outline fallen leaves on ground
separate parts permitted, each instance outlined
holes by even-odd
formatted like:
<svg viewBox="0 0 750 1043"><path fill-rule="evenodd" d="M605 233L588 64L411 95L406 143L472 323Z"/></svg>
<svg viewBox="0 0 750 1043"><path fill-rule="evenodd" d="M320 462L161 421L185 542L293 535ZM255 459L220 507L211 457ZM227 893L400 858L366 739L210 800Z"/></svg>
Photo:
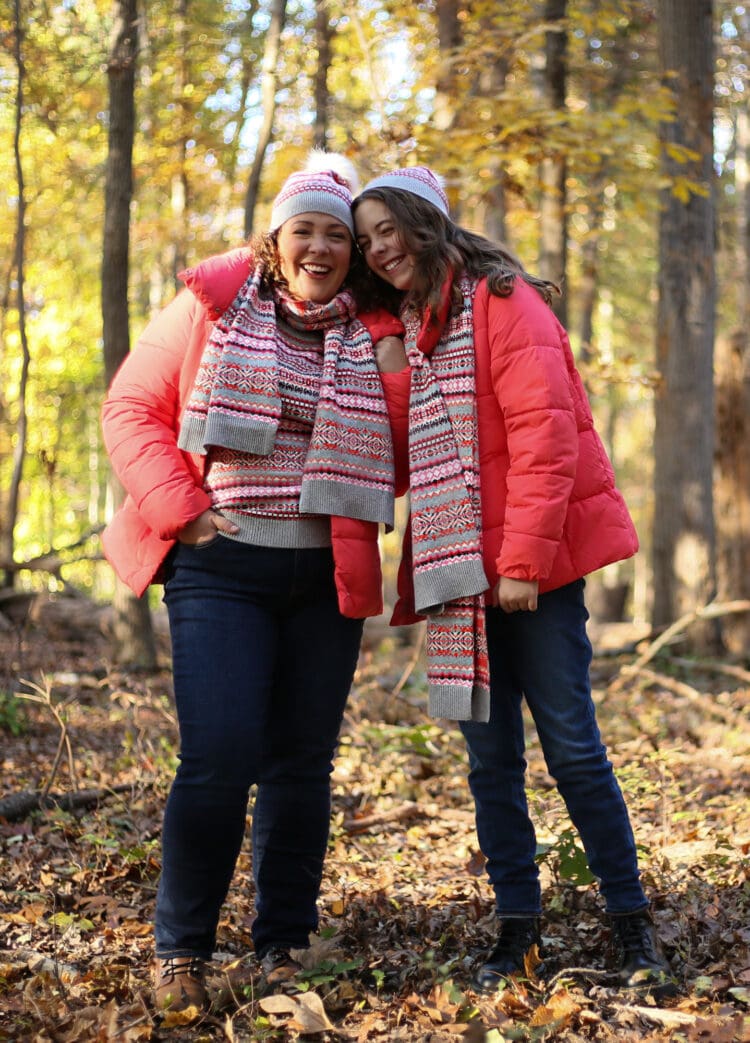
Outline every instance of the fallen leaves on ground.
<svg viewBox="0 0 750 1043"><path fill-rule="evenodd" d="M702 665L688 680L706 699L683 699L674 683L660 691L654 672L609 697L605 684L625 659L608 656L593 664L600 722L629 805L654 915L682 988L678 998L661 1003L617 990L608 951L609 934L595 884L589 884L570 825L530 728L528 753L531 812L537 825L544 887L543 974L533 953L522 977L487 997L471 990L472 969L494 942L493 906L475 831L459 729L424 715L424 677L418 665L402 682L413 652L394 635L363 652L333 778L332 830L321 901L321 931L298 957L304 968L296 980L269 994L252 951L253 889L249 841L245 842L219 928L217 952L208 976L211 1010L156 1013L150 993L151 921L159 871L161 815L176 757L176 731L167 669L147 677L112 670L104 644L54 641L38 630L18 635L0 635L7 674L0 689L17 692L24 677L52 695L60 720L38 703L19 704L0 716L5 794L43 790L101 789L105 799L77 811L39 810L19 822L0 820L0 1040L54 1043L159 1040L321 1040L499 1043L508 1040L617 1041L673 1039L679 1043L730 1043L750 1039L750 728L747 689ZM71 754L60 757L62 720Z"/></svg>

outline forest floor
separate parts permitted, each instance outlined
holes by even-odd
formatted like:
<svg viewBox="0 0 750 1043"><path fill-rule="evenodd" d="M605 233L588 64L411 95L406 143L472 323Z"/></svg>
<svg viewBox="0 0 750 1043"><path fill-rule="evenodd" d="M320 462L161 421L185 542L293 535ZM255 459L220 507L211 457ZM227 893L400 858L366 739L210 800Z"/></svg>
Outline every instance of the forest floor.
<svg viewBox="0 0 750 1043"><path fill-rule="evenodd" d="M677 642L631 677L620 674L636 656L603 653L606 640L617 645L620 633L595 634L594 684L600 723L631 811L645 881L658 927L680 983L680 995L665 1002L626 994L615 988L602 905L530 727L528 759L531 806L538 829L545 900L543 939L547 970L485 998L470 989L472 968L494 940L493 907L474 830L462 742L457 728L425 717L423 668L410 646L376 629L369 632L348 710L335 772L332 832L321 899L321 927L297 984L273 995L265 991L252 951L253 890L249 846L244 846L222 920L210 981L212 1009L190 1025L155 1012L150 996L151 916L159 868L159 823L177 751L166 646L162 650L163 669L149 676L117 672L108 662L107 642L96 632L84 638L29 627L0 633L0 739L3 796L46 790L58 796L84 790L104 790L102 800L76 808L15 809L4 800L0 825L0 1040L66 1043L93 1041L334 1040L368 1041L662 1040L726 1042L750 1040L750 681L745 668L688 660Z"/></svg>

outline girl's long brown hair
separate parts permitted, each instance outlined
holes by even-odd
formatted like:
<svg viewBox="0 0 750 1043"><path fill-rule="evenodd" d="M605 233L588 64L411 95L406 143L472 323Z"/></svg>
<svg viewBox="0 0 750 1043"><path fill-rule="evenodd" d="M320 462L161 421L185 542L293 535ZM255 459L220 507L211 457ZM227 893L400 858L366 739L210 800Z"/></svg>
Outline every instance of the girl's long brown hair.
<svg viewBox="0 0 750 1043"><path fill-rule="evenodd" d="M507 297L512 293L515 280L519 276L538 291L548 304L559 289L555 284L526 272L520 262L502 246L455 224L436 207L420 197L401 189L381 187L366 190L352 203L355 220L358 204L367 199L376 199L386 206L392 216L402 247L415 258L413 284L406 294L401 293L370 272L370 278L354 287L360 306L364 309L382 306L396 312L403 303L415 308L422 315L429 308L433 315L437 314L441 289L449 273L454 275L453 294L454 305L461 303L457 282L461 274L487 279L489 291L498 297Z"/></svg>

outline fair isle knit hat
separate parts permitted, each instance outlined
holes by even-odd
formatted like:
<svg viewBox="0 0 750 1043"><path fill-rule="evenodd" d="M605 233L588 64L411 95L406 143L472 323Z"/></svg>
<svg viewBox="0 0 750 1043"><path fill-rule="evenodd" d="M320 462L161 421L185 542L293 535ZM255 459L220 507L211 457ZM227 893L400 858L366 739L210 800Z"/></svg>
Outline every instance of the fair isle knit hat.
<svg viewBox="0 0 750 1043"><path fill-rule="evenodd" d="M366 184L363 193L370 189L385 188L400 189L423 198L441 211L445 216L449 217L449 203L443 187L443 179L427 167L423 166L397 169L376 178Z"/></svg>
<svg viewBox="0 0 750 1043"><path fill-rule="evenodd" d="M303 213L318 212L330 215L345 224L354 237L354 228L351 210L353 194L359 189L359 181L353 164L344 156L315 149L310 153L305 168L287 178L273 203L268 232L274 232L289 219Z"/></svg>

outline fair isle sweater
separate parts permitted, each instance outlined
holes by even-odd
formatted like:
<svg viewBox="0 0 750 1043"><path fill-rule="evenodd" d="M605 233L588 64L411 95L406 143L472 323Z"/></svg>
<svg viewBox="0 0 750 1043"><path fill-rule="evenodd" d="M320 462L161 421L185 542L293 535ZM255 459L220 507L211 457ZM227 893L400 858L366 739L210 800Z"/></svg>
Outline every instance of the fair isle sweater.
<svg viewBox="0 0 750 1043"><path fill-rule="evenodd" d="M277 314L278 388L281 404L281 415L273 449L269 455L256 455L214 445L209 452L204 486L211 498L212 506L238 526L240 532L232 538L243 542L272 547L295 548L331 546L330 517L318 515L301 515L299 509L303 470L310 442L319 397L323 360L323 331L294 329Z"/></svg>

